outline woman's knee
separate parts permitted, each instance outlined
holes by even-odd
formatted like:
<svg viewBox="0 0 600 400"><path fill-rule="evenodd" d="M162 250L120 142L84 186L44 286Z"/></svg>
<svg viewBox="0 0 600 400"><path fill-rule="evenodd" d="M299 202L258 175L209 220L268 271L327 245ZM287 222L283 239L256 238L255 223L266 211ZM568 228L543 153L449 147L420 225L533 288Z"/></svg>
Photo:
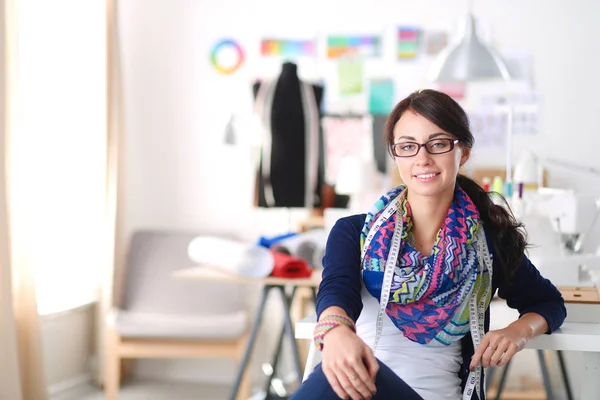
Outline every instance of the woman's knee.
<svg viewBox="0 0 600 400"><path fill-rule="evenodd" d="M292 396L290 400L320 399L325 400L337 400L339 398L331 387L319 363L313 371Z"/></svg>
<svg viewBox="0 0 600 400"><path fill-rule="evenodd" d="M409 400L423 400L420 396L385 364L378 359L379 369L375 379L375 383L377 392L373 399L381 399L386 400L392 398L398 398L397 395L401 395L401 398ZM324 373L320 363L293 395L290 400L305 400L309 399L314 400L334 400L339 398L332 388Z"/></svg>

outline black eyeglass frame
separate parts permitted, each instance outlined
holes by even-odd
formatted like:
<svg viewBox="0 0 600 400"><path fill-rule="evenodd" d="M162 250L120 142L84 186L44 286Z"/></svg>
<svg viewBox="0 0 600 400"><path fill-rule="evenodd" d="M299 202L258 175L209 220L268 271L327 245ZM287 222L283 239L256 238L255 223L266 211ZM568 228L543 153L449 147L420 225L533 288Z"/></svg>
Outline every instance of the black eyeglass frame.
<svg viewBox="0 0 600 400"><path fill-rule="evenodd" d="M417 142L410 141L398 143L391 144L391 152L394 157L403 158L408 158L417 156L421 149L421 148L425 148L425 149L429 154L434 155L446 154L454 150L455 146L460 140L456 139L446 138L433 138L424 143L421 144ZM450 148L446 151L435 153L431 152L427 146L430 142L435 141L441 141L439 140L450 141ZM409 144L416 145L417 149L415 153L411 155L398 155L396 151L396 146L401 145L407 145Z"/></svg>

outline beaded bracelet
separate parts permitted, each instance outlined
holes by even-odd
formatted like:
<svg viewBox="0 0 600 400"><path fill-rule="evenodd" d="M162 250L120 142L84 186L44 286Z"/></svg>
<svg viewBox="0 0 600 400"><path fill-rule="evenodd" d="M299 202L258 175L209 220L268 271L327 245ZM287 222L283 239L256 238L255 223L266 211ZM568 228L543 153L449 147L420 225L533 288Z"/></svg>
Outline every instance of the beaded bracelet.
<svg viewBox="0 0 600 400"><path fill-rule="evenodd" d="M314 331L314 343L317 349L320 351L323 349L323 340L325 335L330 331L338 326L345 325L351 328L356 333L355 323L349 318L344 316L338 315L329 315L321 318L317 324Z"/></svg>

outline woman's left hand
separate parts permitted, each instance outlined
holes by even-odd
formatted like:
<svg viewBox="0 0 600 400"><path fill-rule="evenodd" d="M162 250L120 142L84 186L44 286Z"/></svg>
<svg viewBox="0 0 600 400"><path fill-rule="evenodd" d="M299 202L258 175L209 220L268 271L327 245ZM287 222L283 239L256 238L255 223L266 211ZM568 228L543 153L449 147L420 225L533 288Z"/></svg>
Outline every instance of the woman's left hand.
<svg viewBox="0 0 600 400"><path fill-rule="evenodd" d="M485 368L503 366L519 351L523 349L528 340L528 336L515 326L509 326L504 329L489 331L483 338L476 350L471 360L470 369L473 372L479 363Z"/></svg>

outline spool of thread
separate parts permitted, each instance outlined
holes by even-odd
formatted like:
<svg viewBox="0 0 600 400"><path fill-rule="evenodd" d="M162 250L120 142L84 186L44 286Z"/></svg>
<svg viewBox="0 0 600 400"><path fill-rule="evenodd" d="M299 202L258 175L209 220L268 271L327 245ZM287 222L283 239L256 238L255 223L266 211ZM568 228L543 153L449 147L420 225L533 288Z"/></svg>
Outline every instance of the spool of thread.
<svg viewBox="0 0 600 400"><path fill-rule="evenodd" d="M510 199L511 198L513 193L513 189L512 182L506 182L505 185L505 197Z"/></svg>
<svg viewBox="0 0 600 400"><path fill-rule="evenodd" d="M503 193L503 189L504 183L501 177L499 176L495 176L492 183L492 191L497 193L502 194Z"/></svg>
<svg viewBox="0 0 600 400"><path fill-rule="evenodd" d="M482 180L483 185L483 189L486 193L490 191L491 179L488 177L484 177Z"/></svg>
<svg viewBox="0 0 600 400"><path fill-rule="evenodd" d="M523 198L524 184L523 182L519 182L518 185L518 195L519 199L521 199Z"/></svg>

